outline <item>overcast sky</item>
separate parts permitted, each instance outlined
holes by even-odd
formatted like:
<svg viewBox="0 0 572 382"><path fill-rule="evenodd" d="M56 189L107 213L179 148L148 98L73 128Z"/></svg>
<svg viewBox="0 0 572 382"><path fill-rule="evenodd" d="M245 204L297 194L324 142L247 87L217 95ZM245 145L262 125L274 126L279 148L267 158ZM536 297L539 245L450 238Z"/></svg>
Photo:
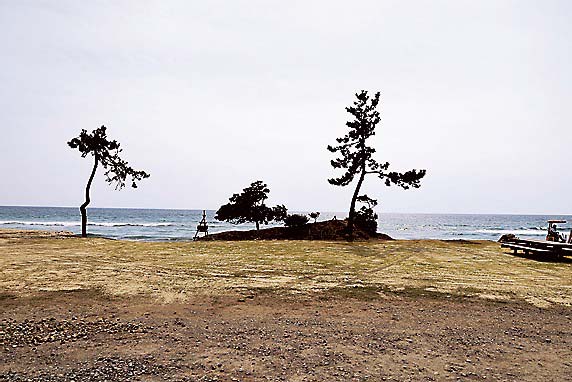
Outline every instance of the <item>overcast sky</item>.
<svg viewBox="0 0 572 382"><path fill-rule="evenodd" d="M135 167L152 173L138 188L115 191L107 185L100 170L92 188L92 207L127 207L215 209L255 179L264 180L271 189L271 203L284 203L292 210L347 211L352 189L328 185L327 178L335 175L326 146L345 133L346 109L359 89L382 92L382 121L373 140L379 161L389 161L394 169L427 168L421 190L408 191L387 187L374 177L366 180L366 192L380 200L380 212L506 213L572 213L572 1L307 1L44 1L0 0L0 205L79 206L92 163L65 145L83 129L92 130L105 123L109 136L122 143L125 158Z"/></svg>

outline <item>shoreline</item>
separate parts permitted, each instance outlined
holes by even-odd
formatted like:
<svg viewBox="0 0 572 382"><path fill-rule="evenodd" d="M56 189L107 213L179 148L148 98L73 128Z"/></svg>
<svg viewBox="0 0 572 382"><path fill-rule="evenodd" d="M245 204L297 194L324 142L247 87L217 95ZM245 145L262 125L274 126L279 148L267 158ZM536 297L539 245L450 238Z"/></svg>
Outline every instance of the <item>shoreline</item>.
<svg viewBox="0 0 572 382"><path fill-rule="evenodd" d="M481 215L451 214L391 214L381 213L378 220L378 231L397 239L475 239L496 240L504 234L512 233L524 238L540 238L546 236L547 220L556 216ZM88 232L109 238L152 241L156 240L165 241L182 240L194 237L198 223L202 217L201 211L187 211L128 209L94 209L88 216ZM0 228L66 230L80 233L80 221L77 209L55 208L5 207L0 209ZM207 216L210 234L237 230L241 231L255 229L254 224L235 225L214 219L214 212L208 211ZM572 226L572 217L558 216L571 223L560 227L563 233L568 234ZM330 221L336 214L323 212L318 222ZM261 228L277 227L282 224L272 224ZM344 215L337 213L337 218L342 219Z"/></svg>

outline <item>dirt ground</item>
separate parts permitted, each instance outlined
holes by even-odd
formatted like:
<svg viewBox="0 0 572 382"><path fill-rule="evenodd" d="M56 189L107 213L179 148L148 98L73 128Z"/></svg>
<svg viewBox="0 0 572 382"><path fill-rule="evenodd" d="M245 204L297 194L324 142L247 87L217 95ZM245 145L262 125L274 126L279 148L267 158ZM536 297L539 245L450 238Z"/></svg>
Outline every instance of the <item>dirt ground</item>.
<svg viewBox="0 0 572 382"><path fill-rule="evenodd" d="M3 299L0 312L1 324L0 381L230 381L344 381L413 380L418 381L465 380L556 381L572 379L572 313L569 308L557 307L542 309L528 304L491 302L450 297L410 295L406 293L388 294L374 300L335 295L309 298L254 295L249 298L202 297L183 303L160 305L141 299L110 299L88 292L57 292L34 298Z"/></svg>
<svg viewBox="0 0 572 382"><path fill-rule="evenodd" d="M571 264L547 262L512 256L490 242L453 242L423 241L351 244L330 242L160 243L135 243L96 239L83 240L63 235L0 231L0 381L379 381L502 380L511 381L553 381L572 380L572 351Z"/></svg>

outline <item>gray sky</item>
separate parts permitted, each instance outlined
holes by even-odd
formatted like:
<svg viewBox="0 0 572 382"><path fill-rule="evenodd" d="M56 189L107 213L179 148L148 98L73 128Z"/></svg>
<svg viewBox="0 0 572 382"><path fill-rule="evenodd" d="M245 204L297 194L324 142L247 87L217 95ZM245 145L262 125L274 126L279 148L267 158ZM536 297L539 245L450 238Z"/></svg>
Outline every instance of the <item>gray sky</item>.
<svg viewBox="0 0 572 382"><path fill-rule="evenodd" d="M152 173L137 190L113 191L99 171L92 192L93 207L216 208L252 181L262 179L271 187L271 203L284 203L292 210L346 211L352 189L330 186L325 179L333 175L326 146L345 133L346 110L358 90L382 91L382 121L373 140L380 161L389 161L395 169L426 168L429 172L420 190L406 191L386 187L375 178L367 179L365 192L380 199L380 212L513 213L572 213L572 2L568 1L235 1L48 1L0 0L0 174L0 205L79 206L92 163L65 145L83 128L91 131L105 123L110 137L122 142L125 157L133 166Z"/></svg>

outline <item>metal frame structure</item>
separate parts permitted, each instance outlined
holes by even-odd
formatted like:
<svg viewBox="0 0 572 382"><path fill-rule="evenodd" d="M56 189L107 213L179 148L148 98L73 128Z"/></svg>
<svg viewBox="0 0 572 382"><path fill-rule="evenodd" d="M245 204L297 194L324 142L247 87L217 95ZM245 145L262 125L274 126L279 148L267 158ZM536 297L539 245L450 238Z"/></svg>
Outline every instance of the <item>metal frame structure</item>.
<svg viewBox="0 0 572 382"><path fill-rule="evenodd" d="M199 233L204 233L204 236L208 236L208 224L206 220L206 210L203 210L202 220L201 220L197 226L196 235L195 233L194 239L197 239Z"/></svg>

